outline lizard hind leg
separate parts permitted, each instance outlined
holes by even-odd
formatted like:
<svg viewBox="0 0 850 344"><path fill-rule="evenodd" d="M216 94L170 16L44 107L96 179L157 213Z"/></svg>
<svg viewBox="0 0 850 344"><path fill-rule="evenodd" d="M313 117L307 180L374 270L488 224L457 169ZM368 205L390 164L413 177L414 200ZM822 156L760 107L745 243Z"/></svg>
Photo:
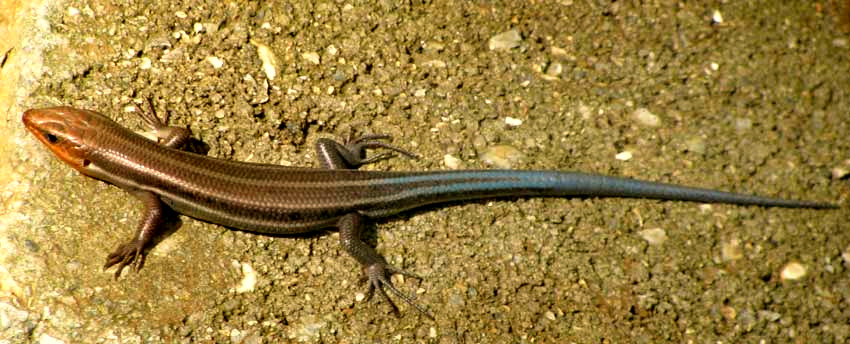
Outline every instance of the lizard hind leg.
<svg viewBox="0 0 850 344"><path fill-rule="evenodd" d="M343 143L324 138L317 140L315 146L319 161L323 168L330 169L356 169L364 165L369 164L392 157L394 152L408 157L414 159L419 158L416 154L385 142L379 141L385 139L389 139L390 135L372 134L368 134L352 139L348 139ZM370 149L377 149L380 148L391 151L378 154L367 158L365 152Z"/></svg>
<svg viewBox="0 0 850 344"><path fill-rule="evenodd" d="M415 298L404 293L395 287L389 277L390 275L395 274L415 278L421 280L422 278L415 274L390 266L385 263L373 264L364 268L364 273L360 280L363 283L367 283L367 287L366 300L370 300L377 290L382 297L391 307L394 315L401 316L398 308L390 298L386 292L387 290L410 306L414 308L422 314L433 320L435 319L434 315L423 306L415 300Z"/></svg>
<svg viewBox="0 0 850 344"><path fill-rule="evenodd" d="M352 213L342 216L337 224L340 231L340 243L344 250L360 264L364 274L361 278L361 282L367 283L367 299L371 299L376 290L390 305L395 315L400 315L398 308L389 297L386 291L388 291L429 318L434 319L433 315L421 305L416 302L414 297L407 295L396 288L390 280L391 274L396 274L421 279L421 277L409 272L388 265L385 259L372 247L367 244L361 239L363 214Z"/></svg>

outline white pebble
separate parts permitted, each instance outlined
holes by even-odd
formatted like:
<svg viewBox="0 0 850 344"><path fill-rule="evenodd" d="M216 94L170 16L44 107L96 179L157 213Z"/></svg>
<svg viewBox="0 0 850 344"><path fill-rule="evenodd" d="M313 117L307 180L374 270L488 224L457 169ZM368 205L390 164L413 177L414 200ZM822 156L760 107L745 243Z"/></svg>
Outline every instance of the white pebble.
<svg viewBox="0 0 850 344"><path fill-rule="evenodd" d="M781 280L797 280L803 277L807 274L807 270L805 266L797 262L791 262L787 264L783 268L781 272Z"/></svg>
<svg viewBox="0 0 850 344"><path fill-rule="evenodd" d="M667 239L666 232L661 228L651 228L653 229L648 229L638 232L639 235L651 245L660 245L664 243Z"/></svg>
<svg viewBox="0 0 850 344"><path fill-rule="evenodd" d="M641 124L651 127L656 127L660 125L661 121L659 117L651 112L645 108L637 108L633 113L633 118Z"/></svg>
<svg viewBox="0 0 850 344"><path fill-rule="evenodd" d="M205 58L205 61L211 64L214 69L218 69L222 67L224 63L224 61L217 57L213 56L209 56Z"/></svg>
<svg viewBox="0 0 850 344"><path fill-rule="evenodd" d="M253 291L257 283L257 275L256 271L252 268L250 264L244 263L240 264L241 270L243 277L239 284L235 289L236 293L242 293L249 292Z"/></svg>
<svg viewBox="0 0 850 344"><path fill-rule="evenodd" d="M516 29L508 31L492 36L488 42L488 46L490 50L508 50L519 46L522 41L522 37Z"/></svg>
<svg viewBox="0 0 850 344"><path fill-rule="evenodd" d="M47 334L42 333L38 338L38 339L37 343L42 344L65 344L66 342L60 339L51 336Z"/></svg>
<svg viewBox="0 0 850 344"><path fill-rule="evenodd" d="M545 73L548 76L553 77L557 77L562 74L563 70L563 66L561 63L557 62L553 62L547 66Z"/></svg>
<svg viewBox="0 0 850 344"><path fill-rule="evenodd" d="M615 155L615 159L623 161L626 161L630 160L633 156L633 154L629 151L624 151Z"/></svg>
<svg viewBox="0 0 850 344"><path fill-rule="evenodd" d="M850 175L850 159L846 160L844 160L842 164L833 168L831 171L832 177L834 179L842 179Z"/></svg>
<svg viewBox="0 0 850 344"><path fill-rule="evenodd" d="M841 179L849 175L850 175L850 171L846 168L840 167L836 167L831 170L832 178L833 179Z"/></svg>
<svg viewBox="0 0 850 344"><path fill-rule="evenodd" d="M719 24L723 23L723 17L720 11L718 10L714 10L712 14L712 20L714 23Z"/></svg>
<svg viewBox="0 0 850 344"><path fill-rule="evenodd" d="M577 111L583 119L587 120L592 118L593 114L593 112L591 108L584 104L579 104Z"/></svg>
<svg viewBox="0 0 850 344"><path fill-rule="evenodd" d="M737 131L744 131L749 130L752 126L752 120L751 120L747 118L736 118L734 122L734 125Z"/></svg>
<svg viewBox="0 0 850 344"><path fill-rule="evenodd" d="M487 165L503 169L510 169L521 160L525 158L525 154L513 147L508 145L497 145L486 148L480 155L480 158L483 163Z"/></svg>
<svg viewBox="0 0 850 344"><path fill-rule="evenodd" d="M262 68L264 72L269 80L274 80L277 74L278 64L277 59L273 51L267 46L251 39L251 43L257 47L258 56L262 62Z"/></svg>
<svg viewBox="0 0 850 344"><path fill-rule="evenodd" d="M302 58L316 65L320 64L320 57L318 53L314 52L306 52L302 54Z"/></svg>
<svg viewBox="0 0 850 344"><path fill-rule="evenodd" d="M447 63L441 60L430 60L425 62L421 65L424 67L435 68L443 68L447 67Z"/></svg>
<svg viewBox="0 0 850 344"><path fill-rule="evenodd" d="M509 116L505 118L505 123L509 126L515 127L520 125L524 122L520 119L510 117Z"/></svg>
<svg viewBox="0 0 850 344"><path fill-rule="evenodd" d="M461 166L461 161L457 158L450 154L446 154L443 158L444 158L444 163L447 168L455 170L455 169L459 169Z"/></svg>
<svg viewBox="0 0 850 344"><path fill-rule="evenodd" d="M736 239L732 239L731 241L721 243L721 255L723 261L731 261L738 260L743 258L743 252L741 247L740 240Z"/></svg>

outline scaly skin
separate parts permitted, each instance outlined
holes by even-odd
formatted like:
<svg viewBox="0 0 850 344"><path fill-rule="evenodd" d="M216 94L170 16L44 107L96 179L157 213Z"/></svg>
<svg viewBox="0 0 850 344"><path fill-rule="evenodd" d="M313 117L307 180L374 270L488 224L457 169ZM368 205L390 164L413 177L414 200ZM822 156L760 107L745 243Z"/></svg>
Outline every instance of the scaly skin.
<svg viewBox="0 0 850 344"><path fill-rule="evenodd" d="M141 269L146 248L163 229L163 214L170 209L198 219L236 229L269 234L293 234L329 227L338 227L342 247L362 266L371 296L376 288L398 315L398 309L387 296L386 289L431 318L430 313L392 285L388 276L393 273L410 274L388 265L382 256L360 239L363 220L383 217L430 204L501 197L628 197L793 208L836 208L828 203L779 199L577 172L547 171L490 170L402 172L358 171L359 166L385 158L386 153L363 160L366 149L383 148L409 156L413 154L377 140L388 138L382 135L365 136L344 144L324 139L317 142L317 150L323 169L316 169L230 161L179 150L191 133L186 129L167 126L149 111L141 116L155 131L161 142L153 142L119 125L98 112L67 107L26 110L22 118L26 128L59 158L85 175L116 185L142 200L146 208L134 237L108 256L105 268L117 264L116 279L127 264Z"/></svg>

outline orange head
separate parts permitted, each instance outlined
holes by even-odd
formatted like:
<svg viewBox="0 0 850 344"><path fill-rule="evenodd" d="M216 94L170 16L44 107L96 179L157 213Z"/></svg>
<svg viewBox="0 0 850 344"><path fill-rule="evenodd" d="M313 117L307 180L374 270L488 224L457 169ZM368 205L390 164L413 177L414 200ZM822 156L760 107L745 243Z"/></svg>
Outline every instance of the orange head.
<svg viewBox="0 0 850 344"><path fill-rule="evenodd" d="M91 111L67 107L51 107L53 108L32 109L25 111L22 116L22 120L26 128L39 140L44 144L59 158L74 168L83 172L85 167L91 162L87 159L88 151L86 142L95 132L94 128L103 116Z"/></svg>

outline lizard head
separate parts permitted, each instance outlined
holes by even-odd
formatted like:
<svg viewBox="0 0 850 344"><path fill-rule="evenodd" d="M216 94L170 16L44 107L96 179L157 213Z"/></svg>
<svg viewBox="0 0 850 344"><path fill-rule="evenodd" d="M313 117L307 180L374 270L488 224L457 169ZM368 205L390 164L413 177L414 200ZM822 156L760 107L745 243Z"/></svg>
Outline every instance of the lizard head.
<svg viewBox="0 0 850 344"><path fill-rule="evenodd" d="M27 130L46 146L59 158L74 168L82 172L91 161L87 158L88 146L86 142L94 132L94 127L102 115L90 111L67 107L50 107L52 108L31 109L24 112L22 116L22 120Z"/></svg>

